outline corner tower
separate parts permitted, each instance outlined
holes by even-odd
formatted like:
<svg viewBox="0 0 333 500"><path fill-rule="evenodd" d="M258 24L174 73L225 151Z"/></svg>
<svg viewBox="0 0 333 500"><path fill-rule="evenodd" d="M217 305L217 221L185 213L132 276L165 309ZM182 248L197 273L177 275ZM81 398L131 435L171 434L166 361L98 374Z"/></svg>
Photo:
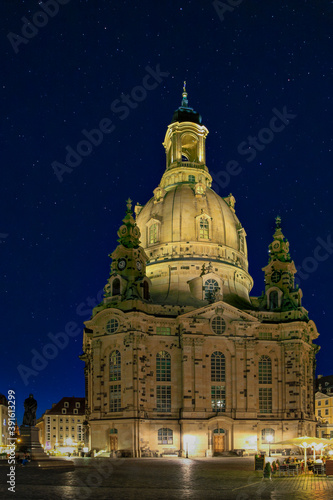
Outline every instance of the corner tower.
<svg viewBox="0 0 333 500"><path fill-rule="evenodd" d="M222 198L211 189L212 179L206 164L205 142L208 132L199 113L189 106L186 88L184 83L181 106L174 112L171 123L168 127L163 144L166 154L166 169L159 184L153 191L154 196L143 208L140 204L135 207L136 220L142 234L142 245L148 255L147 274L152 283L151 292L152 300L157 303L202 306L210 302L213 296L240 307L249 305L249 293L253 284L252 279L248 272L246 233L235 213L235 199L232 195Z"/></svg>

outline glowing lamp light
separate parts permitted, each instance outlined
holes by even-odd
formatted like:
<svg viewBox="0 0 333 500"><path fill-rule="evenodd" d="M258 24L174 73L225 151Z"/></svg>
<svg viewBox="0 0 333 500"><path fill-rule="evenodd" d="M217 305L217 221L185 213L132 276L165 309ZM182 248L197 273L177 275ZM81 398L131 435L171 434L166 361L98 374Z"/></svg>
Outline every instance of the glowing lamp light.
<svg viewBox="0 0 333 500"><path fill-rule="evenodd" d="M68 446L70 446L74 443L73 442L72 438L69 437L68 439L67 437L65 441Z"/></svg>
<svg viewBox="0 0 333 500"><path fill-rule="evenodd" d="M189 435L184 435L184 442L185 446L186 458L188 458L189 454L189 453L193 453L194 449L195 440L196 440L195 436Z"/></svg>
<svg viewBox="0 0 333 500"><path fill-rule="evenodd" d="M266 437L266 441L268 442L269 450L269 457L271 456L270 447L270 445L273 440L273 436L272 434L268 434Z"/></svg>
<svg viewBox="0 0 333 500"><path fill-rule="evenodd" d="M89 449L88 447L83 447L83 452L86 453L90 450Z"/></svg>

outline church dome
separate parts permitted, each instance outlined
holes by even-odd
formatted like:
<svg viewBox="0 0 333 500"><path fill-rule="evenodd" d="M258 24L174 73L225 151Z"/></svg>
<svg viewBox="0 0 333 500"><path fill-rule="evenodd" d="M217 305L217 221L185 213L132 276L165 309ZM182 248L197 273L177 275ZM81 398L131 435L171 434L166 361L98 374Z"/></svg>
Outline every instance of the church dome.
<svg viewBox="0 0 333 500"><path fill-rule="evenodd" d="M239 259L241 267L247 271L247 251L244 237L242 252L240 248L240 239L242 239L242 227L233 208L235 201L232 195L226 198L222 198L210 188L206 189L204 195L196 193L197 186L193 183L177 183L171 189L167 190L163 199L158 202L153 198L144 206L137 218L137 223L141 231L141 242L143 247L147 249L154 243L153 238L149 242L149 231L145 230L152 221L156 221L158 228L158 241L160 245L166 245L178 242L184 242L202 245L217 245L233 252Z"/></svg>
<svg viewBox="0 0 333 500"><path fill-rule="evenodd" d="M171 123L168 127L163 145L166 152L166 170L159 185L154 191L154 197L143 207L138 205L134 208L137 215L136 221L141 233L141 244L148 256L147 275L152 284L151 293L152 299L160 303L174 303L198 306L212 299L206 290L208 280L214 297L233 302L239 297L249 305L249 292L252 287L252 279L248 273L246 234L235 213L235 200L232 195L222 198L211 189L212 179L206 166L205 153L205 141L208 131L200 122L179 120ZM187 95L184 88L182 106L188 107Z"/></svg>

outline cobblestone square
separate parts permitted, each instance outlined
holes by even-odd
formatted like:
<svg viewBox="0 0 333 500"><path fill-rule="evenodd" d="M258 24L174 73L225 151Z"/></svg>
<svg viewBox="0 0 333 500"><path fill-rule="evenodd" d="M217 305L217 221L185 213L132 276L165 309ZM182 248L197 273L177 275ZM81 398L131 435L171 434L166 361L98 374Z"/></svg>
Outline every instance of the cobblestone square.
<svg viewBox="0 0 333 500"><path fill-rule="evenodd" d="M16 493L9 492L6 484L8 468L6 461L1 461L0 466L1 481L0 488L0 495L3 500L14 498L18 500L76 500L102 500L106 499L129 500L190 499L263 500L331 500L333 496L333 478L306 476L284 477L273 477L272 481L262 478L262 473L254 471L253 458L223 458L199 459L166 458L162 459L118 459L96 458L74 459L76 469L68 471L34 468L30 464L24 467L16 466Z"/></svg>

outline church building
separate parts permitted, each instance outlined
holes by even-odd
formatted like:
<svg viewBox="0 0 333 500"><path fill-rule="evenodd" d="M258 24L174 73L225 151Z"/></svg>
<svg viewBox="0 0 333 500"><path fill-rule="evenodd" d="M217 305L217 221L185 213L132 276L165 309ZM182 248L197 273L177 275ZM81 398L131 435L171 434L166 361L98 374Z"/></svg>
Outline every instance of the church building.
<svg viewBox="0 0 333 500"><path fill-rule="evenodd" d="M111 255L111 268L102 303L96 307L90 320L85 323L82 359L85 363L87 432L91 449L136 457L169 455L190 456L211 456L233 450L268 450L268 444L303 435L315 435L314 392L314 374L317 328L302 305L302 292L294 281L296 269L289 252L289 244L281 229L281 219L277 217L273 239L269 246L269 259L263 270L264 289L260 297L250 297L253 281L248 271L248 256L245 231L235 212L235 199L232 195L221 197L211 189L212 179L206 162L205 143L208 132L199 114L189 107L185 86L181 105L174 113L165 135L166 169L150 200L143 206L138 204L133 208L128 199L126 213L118 232L119 244Z"/></svg>

